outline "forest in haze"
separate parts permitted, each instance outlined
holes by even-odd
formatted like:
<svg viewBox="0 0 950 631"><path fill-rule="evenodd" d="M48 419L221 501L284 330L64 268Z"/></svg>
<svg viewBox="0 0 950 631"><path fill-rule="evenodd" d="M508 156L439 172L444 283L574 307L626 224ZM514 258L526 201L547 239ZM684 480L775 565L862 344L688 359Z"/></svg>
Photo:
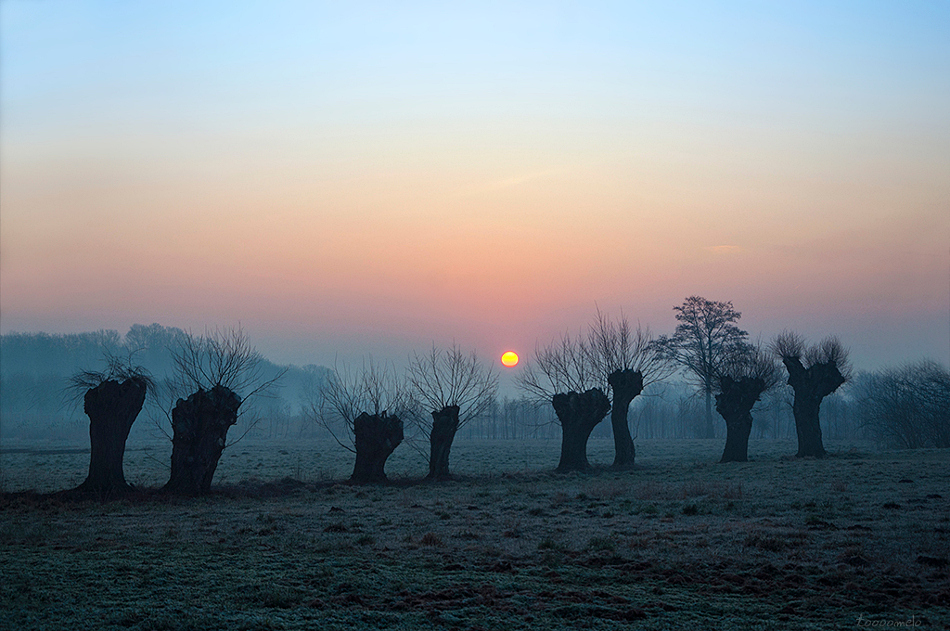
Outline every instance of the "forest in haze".
<svg viewBox="0 0 950 631"><path fill-rule="evenodd" d="M135 362L159 381L174 371L172 349L188 335L183 329L156 324L135 324L123 335L113 329L74 334L12 333L0 336L0 441L7 445L21 441L81 442L88 439L88 420L70 387L70 379L81 371L101 368L107 356L131 352ZM285 439L330 439L330 432L312 417L312 402L334 369L320 365L282 366L264 359L261 366L267 379L280 375L277 385L268 395L250 401L236 433L250 440ZM938 446L908 432L888 431L867 404L868 389L899 388L898 373L924 372L914 378L921 381L929 370L938 382L947 371L935 363L922 362L916 365L873 372L857 371L851 381L821 403L822 433L831 440L875 440L883 447ZM705 437L702 394L678 374L648 387L631 405L629 419L634 439L687 439ZM481 414L459 429L458 439L498 439L557 438L560 433L552 407L521 395L494 397ZM765 392L754 409L753 439L789 439L795 436L791 389L782 386ZM129 435L132 442L165 438L170 432L167 415L159 405L148 405ZM599 423L591 435L592 439L611 437L610 423ZM725 427L717 416L714 436L725 436Z"/></svg>

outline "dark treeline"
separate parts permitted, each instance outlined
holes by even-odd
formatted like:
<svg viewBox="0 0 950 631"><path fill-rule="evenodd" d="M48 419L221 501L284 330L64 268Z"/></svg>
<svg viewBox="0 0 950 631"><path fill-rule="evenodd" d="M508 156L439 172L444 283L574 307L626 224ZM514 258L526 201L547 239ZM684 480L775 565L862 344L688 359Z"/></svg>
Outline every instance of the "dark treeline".
<svg viewBox="0 0 950 631"><path fill-rule="evenodd" d="M68 392L69 379L76 371L100 364L105 350L118 348L122 341L117 331L102 331L74 334L53 335L44 333L28 334L11 333L0 337L0 436L6 439L15 438L41 439L46 438L79 439L87 433L86 424L80 417L82 410L69 409Z"/></svg>
<svg viewBox="0 0 950 631"><path fill-rule="evenodd" d="M101 364L105 353L135 351L134 360L158 379L173 370L170 348L186 333L181 329L154 324L132 326L124 337L114 330L72 334L13 333L0 336L0 436L6 441L18 439L82 441L88 439L88 423L81 406L68 399L68 379L78 371ZM857 373L852 381L824 401L821 410L822 434L832 440L875 440L887 448L950 447L946 402L950 396L950 377L942 366L925 362L904 367ZM275 375L286 368L277 391L250 403L243 425L249 440L306 439L330 439L329 430L314 421L307 408L331 370L316 365L283 367L265 361L265 372ZM706 437L703 396L687 383L672 380L657 384L635 400L630 409L630 429L636 439L689 439ZM459 429L458 439L522 440L532 438L555 439L561 435L553 409L522 397L497 397L484 413ZM755 407L751 438L761 440L795 438L791 388L781 387L765 394ZM168 421L159 410L151 410L133 426L131 439L162 437ZM611 438L611 424L600 423L591 434L595 438ZM725 424L719 418L714 428L717 439L725 436Z"/></svg>
<svg viewBox="0 0 950 631"><path fill-rule="evenodd" d="M705 437L704 399L687 383L673 381L654 385L651 394L638 397L631 406L629 418L634 439L696 439ZM559 438L561 433L551 406L542 406L523 398L501 400L485 415L473 421L458 433L460 438L517 440L531 438ZM865 426L859 403L852 388L844 388L842 392L827 397L822 408L822 433L831 440L864 439L877 438L872 429ZM761 440L794 439L796 434L790 391L781 389L766 394L754 409L755 420L751 438ZM612 438L610 423L599 423L591 434L592 438ZM714 427L716 439L725 437L725 425L721 422Z"/></svg>
<svg viewBox="0 0 950 631"><path fill-rule="evenodd" d="M631 406L630 415L631 430L636 439L696 439L705 437L704 400L688 385L680 381L654 385L654 394L641 397ZM562 434L551 405L541 405L524 397L503 397L495 400L484 414L474 419L458 431L458 439L514 440L534 439L559 439ZM261 420L247 437L257 439L331 438L329 431L304 414L294 412L292 407L281 399L263 402L264 412ZM872 428L864 426L860 403L854 396L853 388L848 387L826 399L822 407L822 433L831 440L871 440L877 437ZM791 393L783 391L769 392L754 409L755 419L751 438L761 440L794 439L796 434L791 405ZM592 439L608 439L613 436L610 423L599 423L592 433ZM725 426L721 423L715 426L716 439L725 437ZM340 427L334 431L342 435L346 428Z"/></svg>
<svg viewBox="0 0 950 631"><path fill-rule="evenodd" d="M68 402L68 380L76 371L102 364L104 354L133 349L136 362L157 378L172 371L170 348L186 333L180 329L155 325L133 325L124 337L112 330L73 334L15 333L0 336L0 431L5 439L44 439L83 440L89 432L81 408ZM255 401L248 413L256 421L247 438L251 439L329 438L329 432L307 414L308 403L330 370L311 365L304 367L289 366L274 395ZM677 382L657 384L650 394L639 397L631 407L631 429L639 439L703 438L703 401L690 386ZM553 410L522 397L496 399L485 413L460 429L459 439L496 439L557 438L561 435ZM789 393L781 390L768 395L757 407L753 439L793 439L795 432ZM857 404L847 392L831 396L822 407L824 432L830 439L869 438L875 434L862 425ZM159 434L155 422L165 422L160 413L151 412L150 418L133 426L133 438ZM611 425L602 422L593 432L593 438L611 438ZM276 374L282 367L267 362L267 371ZM724 435L724 427L717 426L717 435Z"/></svg>
<svg viewBox="0 0 950 631"><path fill-rule="evenodd" d="M123 336L113 329L74 334L12 333L0 336L0 436L5 440L17 439L82 440L88 437L88 420L83 413L81 400L70 387L71 379L79 372L104 368L109 357L131 355L131 361L160 383L175 372L173 351L189 334L184 330L157 324L145 325L136 324ZM270 437L306 434L310 428L301 426L303 408L329 373L328 369L314 365L285 367L263 360L262 377L266 380L280 375L278 387L267 395L251 401L243 412L245 427L251 427L251 436ZM162 409L168 402L158 401L159 405L148 405L146 413L132 428L131 438L164 437L169 431L167 414Z"/></svg>

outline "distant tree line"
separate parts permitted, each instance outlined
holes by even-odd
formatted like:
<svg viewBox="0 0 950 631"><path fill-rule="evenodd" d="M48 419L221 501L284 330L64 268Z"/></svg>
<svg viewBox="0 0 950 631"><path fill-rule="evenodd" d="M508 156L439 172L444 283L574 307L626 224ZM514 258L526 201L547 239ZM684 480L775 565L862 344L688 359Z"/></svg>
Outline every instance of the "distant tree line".
<svg viewBox="0 0 950 631"><path fill-rule="evenodd" d="M888 447L903 449L934 448L950 448L950 372L934 361L922 361L895 368L890 368L874 373L862 373L855 381L853 390L857 404L857 415L861 420L865 429L876 439Z"/></svg>
<svg viewBox="0 0 950 631"><path fill-rule="evenodd" d="M753 344L736 324L742 315L731 304L693 296L674 308L677 325L673 335L653 337L649 330L598 311L588 328L538 348L519 376L520 397L498 399L495 368L454 345L411 357L404 370L366 358L360 368L282 367L267 361L254 349L241 329L213 330L199 336L173 327L134 325L124 337L113 331L60 335L14 333L0 337L0 434L3 438L76 437L83 427L65 405L70 393L86 414L92 449L88 479L72 493L106 495L129 492L121 466L125 445L139 412L147 407L148 427L173 441L169 492L195 494L208 491L231 427L246 418L239 435L258 439L330 437L356 455L351 480L360 483L385 481L385 460L406 439L415 446L424 444L432 480L450 478L450 452L455 439L561 438L560 471L587 471L587 442L591 436L614 439L614 469L631 469L635 462L635 440L650 438L726 438L721 462L747 461L749 439L798 438L798 457L825 457L824 439L873 439L894 448L950 447L950 375L944 367L929 361L853 376L845 347L833 336L811 345L794 332L785 332L769 344ZM713 407L724 422L714 423Z"/></svg>
<svg viewBox="0 0 950 631"><path fill-rule="evenodd" d="M183 329L156 324L146 325L136 324L123 336L113 329L74 334L12 333L0 336L0 437L7 440L16 439L77 440L87 434L87 427L71 393L71 379L77 372L108 370L109 358L130 357L136 366L161 381L175 372L174 350L190 335ZM260 367L267 380L281 373L280 387L268 397L250 401L246 416L259 419L251 433L263 437L302 433L300 410L310 391L317 388L330 371L320 366L280 366L261 358ZM134 425L132 435L140 439L161 436L160 425L169 431L168 418L158 410L151 410L148 422Z"/></svg>
<svg viewBox="0 0 950 631"><path fill-rule="evenodd" d="M706 439L704 398L687 383L676 379L655 385L632 403L629 412L630 430L634 439ZM551 404L543 405L525 396L495 397L483 413L458 430L458 440L503 440L558 439L561 431ZM247 434L249 440L332 440L331 433L280 396L273 399L258 401L262 420ZM877 434L865 425L859 412L855 389L867 373L859 373L852 383L824 400L821 410L822 433L830 440L874 440ZM790 393L783 388L776 388L764 394L753 410L755 418L750 437L759 440L781 440L794 439L796 434ZM591 439L613 439L610 423L600 423L592 430ZM714 425L713 439L724 439L726 427L721 421ZM338 434L345 428L335 427Z"/></svg>

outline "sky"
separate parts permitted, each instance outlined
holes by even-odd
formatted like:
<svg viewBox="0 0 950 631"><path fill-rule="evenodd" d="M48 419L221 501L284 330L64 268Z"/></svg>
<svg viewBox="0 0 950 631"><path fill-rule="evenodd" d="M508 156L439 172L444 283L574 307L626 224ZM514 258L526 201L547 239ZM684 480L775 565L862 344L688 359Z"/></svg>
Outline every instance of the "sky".
<svg viewBox="0 0 950 631"><path fill-rule="evenodd" d="M673 307L692 295L733 303L753 339L793 329L813 340L836 334L851 351L856 368L871 369L926 357L950 360L950 2L459 2L320 2L0 0L0 332L75 332L156 323L194 330L241 325L264 354L277 362L326 365L367 355L392 360L454 342L494 360L510 348L529 358L536 346L585 327L598 308L667 334L675 328Z"/></svg>

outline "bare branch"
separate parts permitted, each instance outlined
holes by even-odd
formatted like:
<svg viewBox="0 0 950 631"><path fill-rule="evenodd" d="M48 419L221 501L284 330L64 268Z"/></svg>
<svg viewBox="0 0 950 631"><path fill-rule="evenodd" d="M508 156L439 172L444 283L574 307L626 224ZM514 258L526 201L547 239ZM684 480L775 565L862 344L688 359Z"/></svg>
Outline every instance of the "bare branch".
<svg viewBox="0 0 950 631"><path fill-rule="evenodd" d="M890 368L874 374L859 375L857 379L859 411L863 424L874 432L887 445L899 448L912 449L928 447L945 448L950 447L950 373L938 363L929 359L895 368Z"/></svg>
<svg viewBox="0 0 950 631"><path fill-rule="evenodd" d="M816 344L808 346L802 336L789 330L777 336L770 349L784 361L793 360L798 360L806 370L811 367L820 364L833 364L846 380L851 378L852 372L848 351L837 337L831 336L827 337Z"/></svg>
<svg viewBox="0 0 950 631"><path fill-rule="evenodd" d="M734 381L738 381L744 378L753 379L761 379L765 385L765 391L774 387L780 382L780 371L773 354L760 343L758 343L732 355L725 360L716 377L717 389L721 391L721 382L723 378L728 378Z"/></svg>
<svg viewBox="0 0 950 631"><path fill-rule="evenodd" d="M555 394L573 392L582 393L594 387L602 387L601 373L591 360L591 354L587 338L581 335L573 339L566 332L560 340L543 347L536 347L533 362L528 362L518 380L518 386L531 398L540 402L551 402Z"/></svg>
<svg viewBox="0 0 950 631"><path fill-rule="evenodd" d="M670 376L675 369L674 364L668 360L661 346L655 342L649 328L643 328L639 323L634 330L627 318L621 313L619 320L614 321L598 308L595 319L589 327L586 347L592 363L599 375L600 387L606 391L608 387L608 377L613 371L630 369L642 373L644 386L661 381Z"/></svg>
<svg viewBox="0 0 950 631"><path fill-rule="evenodd" d="M418 402L434 412L453 405L459 407L459 428L485 412L492 403L497 392L498 378L492 367L484 368L474 351L466 355L455 343L445 351L434 345L429 353L423 356L414 355L409 364L407 377L412 393Z"/></svg>
<svg viewBox="0 0 950 631"><path fill-rule="evenodd" d="M171 411L179 398L184 398L200 390L210 391L219 385L237 394L241 401L238 414L243 417L250 408L244 404L253 398L270 396L279 385L280 380L286 372L286 368L280 369L271 377L265 371L267 363L263 357L250 343L248 336L240 326L234 328L207 330L204 335L196 336L189 332L179 337L177 346L171 349L175 375L163 387L165 399L160 405L167 418L171 419ZM249 423L239 440L261 420L257 417Z"/></svg>
<svg viewBox="0 0 950 631"><path fill-rule="evenodd" d="M682 306L674 307L675 317L679 322L672 337L661 337L658 342L670 359L680 365L697 386L709 393L723 368L735 354L744 352L748 348L747 332L738 328L735 324L742 314L735 310L731 302L711 301L698 296L687 297Z"/></svg>
<svg viewBox="0 0 950 631"><path fill-rule="evenodd" d="M356 453L352 443L355 420L363 413L377 416L386 413L402 417L412 415L412 402L407 385L398 375L392 364L378 364L371 357L364 359L360 370L352 372L344 362L334 362L333 371L320 390L319 396L311 396L308 411L312 419L324 427L341 446ZM339 438L335 428L341 424L348 430L349 440Z"/></svg>
<svg viewBox="0 0 950 631"><path fill-rule="evenodd" d="M245 401L251 397L266 395L274 389L286 370L280 370L276 376L268 379L265 374L265 359L251 346L248 336L240 326L233 328L208 330L201 336L195 336L189 332L172 351L176 377L174 386L181 391L189 393L198 390L210 390L216 386L222 386L236 393Z"/></svg>
<svg viewBox="0 0 950 631"><path fill-rule="evenodd" d="M139 381L145 386L147 392L154 392L156 384L149 371L137 364L134 359L135 351L122 355L117 354L108 349L103 349L103 360L106 365L102 371L87 370L79 371L69 378L66 388L68 399L74 401L78 404L83 398L88 390L95 388L107 381L112 380L123 382L129 380Z"/></svg>
<svg viewBox="0 0 950 631"><path fill-rule="evenodd" d="M777 336L771 346L772 351L783 360L790 359L796 359L801 360L805 352L805 342L803 337L796 333L787 330Z"/></svg>

